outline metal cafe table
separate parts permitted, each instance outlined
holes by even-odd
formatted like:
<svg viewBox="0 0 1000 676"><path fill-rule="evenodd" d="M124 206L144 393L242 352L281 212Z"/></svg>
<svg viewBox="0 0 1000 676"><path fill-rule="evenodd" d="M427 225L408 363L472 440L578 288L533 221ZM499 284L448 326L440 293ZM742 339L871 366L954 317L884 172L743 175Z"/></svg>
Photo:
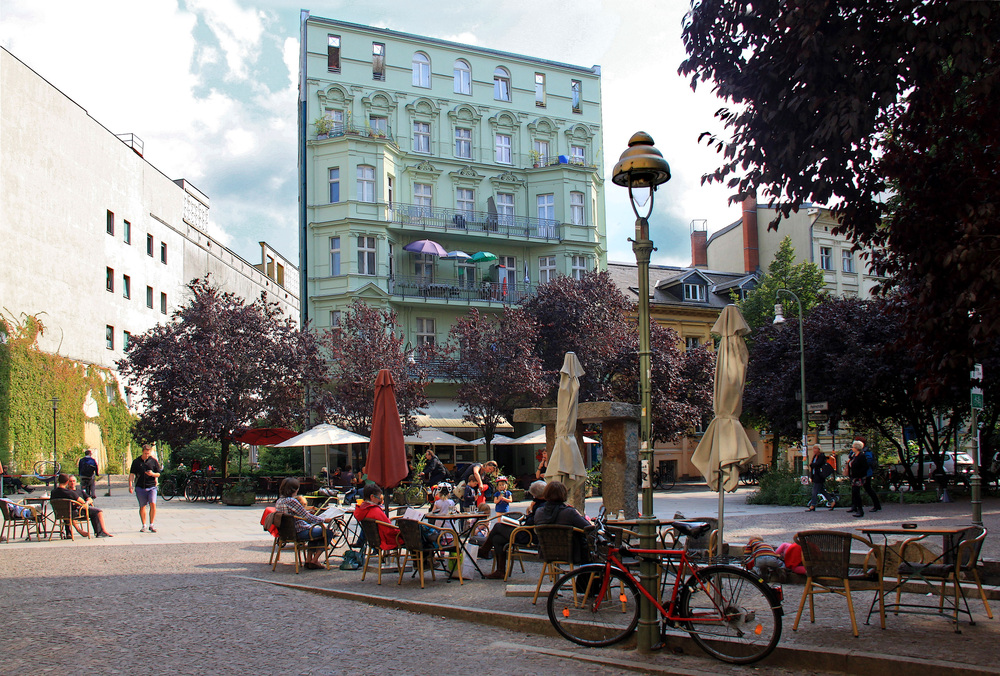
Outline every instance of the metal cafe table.
<svg viewBox="0 0 1000 676"><path fill-rule="evenodd" d="M875 538L881 536L883 540L880 577L884 581L887 574L893 576L896 581L891 587L886 587L883 582L882 596L886 613L897 614L902 613L936 615L944 614L943 602L934 605L914 603L901 603L897 600L890 602L886 600L889 594L896 592L909 593L901 588L905 581L917 581L926 585L926 590L918 592L922 594L929 592L936 596L938 592L935 584L925 578L922 573L929 566L940 564L954 564L956 552L960 544L957 537L966 530L969 526L947 527L930 527L875 526L857 529L875 546ZM886 571L886 563L891 555L889 536L905 536L908 542L922 541L926 538L940 536L942 540L942 552L930 561L924 562L910 562L912 569L905 578L896 570ZM969 617L970 623L974 623L967 602L965 608L956 609ZM869 611L867 625L878 599L876 593ZM955 625L955 633L961 633L956 620ZM905 552L901 551L897 555L900 559ZM954 612L956 607L948 609Z"/></svg>
<svg viewBox="0 0 1000 676"><path fill-rule="evenodd" d="M468 552L467 544L473 533L475 524L479 521L486 521L484 514L478 511L470 513L456 513L443 515L439 514L427 514L422 517L429 521L455 522L456 526L461 525L455 529L458 538L458 544L462 551ZM480 574L483 579L486 575L479 566L475 553L473 552L470 557L473 565Z"/></svg>

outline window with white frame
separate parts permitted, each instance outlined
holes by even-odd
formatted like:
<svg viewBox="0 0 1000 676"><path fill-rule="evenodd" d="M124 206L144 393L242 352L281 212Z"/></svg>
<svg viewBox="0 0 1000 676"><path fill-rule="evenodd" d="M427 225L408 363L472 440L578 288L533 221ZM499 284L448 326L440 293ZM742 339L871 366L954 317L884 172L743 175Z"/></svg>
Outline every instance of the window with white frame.
<svg viewBox="0 0 1000 676"><path fill-rule="evenodd" d="M823 270L833 270L832 255L832 247L820 247L820 268Z"/></svg>
<svg viewBox="0 0 1000 676"><path fill-rule="evenodd" d="M456 158L472 159L472 144L471 142L472 134L471 129L463 128L455 128L455 154Z"/></svg>
<svg viewBox="0 0 1000 676"><path fill-rule="evenodd" d="M341 69L340 58L340 35L328 35L328 71L330 72L339 73Z"/></svg>
<svg viewBox="0 0 1000 676"><path fill-rule="evenodd" d="M372 55L372 64L373 80L380 81L385 81L385 44L373 42Z"/></svg>
<svg viewBox="0 0 1000 676"><path fill-rule="evenodd" d="M146 247L147 254L150 258L154 256L154 246L155 248L154 238L152 234L147 234Z"/></svg>
<svg viewBox="0 0 1000 676"><path fill-rule="evenodd" d="M699 347L700 341L699 337L689 337L691 336L685 338L685 348L690 351Z"/></svg>
<svg viewBox="0 0 1000 676"><path fill-rule="evenodd" d="M325 117L329 119L332 123L332 128L331 133L335 135L340 135L344 133L344 114L343 110L337 109L325 109Z"/></svg>
<svg viewBox="0 0 1000 676"><path fill-rule="evenodd" d="M548 164L549 144L547 141L535 140L533 143L532 159L536 166L544 166Z"/></svg>
<svg viewBox="0 0 1000 676"><path fill-rule="evenodd" d="M582 113L582 82L579 80L571 80L572 113Z"/></svg>
<svg viewBox="0 0 1000 676"><path fill-rule="evenodd" d="M498 134L495 135L495 160L497 163L512 164L511 143L511 136L506 134Z"/></svg>
<svg viewBox="0 0 1000 676"><path fill-rule="evenodd" d="M422 318L418 317L416 320L416 342L418 347L425 346L430 346L435 344L436 333L435 328L435 319L431 318Z"/></svg>
<svg viewBox="0 0 1000 676"><path fill-rule="evenodd" d="M167 294L162 292L161 291L160 298L160 310L161 314L166 315L167 313Z"/></svg>
<svg viewBox="0 0 1000 676"><path fill-rule="evenodd" d="M546 105L545 74L541 73L535 73L535 106L544 108Z"/></svg>
<svg viewBox="0 0 1000 676"><path fill-rule="evenodd" d="M330 327L335 330L339 330L341 327L341 310L331 310L329 313L329 317Z"/></svg>
<svg viewBox="0 0 1000 676"><path fill-rule="evenodd" d="M127 220L123 220L123 241L127 244L131 245L131 223Z"/></svg>
<svg viewBox="0 0 1000 676"><path fill-rule="evenodd" d="M581 280L588 269L586 256L571 256L571 276L577 280Z"/></svg>
<svg viewBox="0 0 1000 676"><path fill-rule="evenodd" d="M123 350L127 351L130 346L131 342L131 333L128 331L123 331L123 345L122 343Z"/></svg>
<svg viewBox="0 0 1000 676"><path fill-rule="evenodd" d="M338 236L329 238L330 248L330 276L339 276L341 273L341 238Z"/></svg>
<svg viewBox="0 0 1000 676"><path fill-rule="evenodd" d="M107 213L106 224L106 230L108 235L114 235L114 213L108 209Z"/></svg>
<svg viewBox="0 0 1000 676"><path fill-rule="evenodd" d="M387 200L388 206L391 210L393 208L394 200L394 177L390 175L386 176L387 184Z"/></svg>
<svg viewBox="0 0 1000 676"><path fill-rule="evenodd" d="M414 186L414 202L418 209L418 215L429 216L431 212L432 204L432 186L429 184L416 183Z"/></svg>
<svg viewBox="0 0 1000 676"><path fill-rule="evenodd" d="M154 302L154 289L150 286L146 286L146 304L148 308L152 309Z"/></svg>
<svg viewBox="0 0 1000 676"><path fill-rule="evenodd" d="M494 99L501 101L511 101L511 79L509 71L502 67L497 67L494 72Z"/></svg>
<svg viewBox="0 0 1000 676"><path fill-rule="evenodd" d="M686 283L683 285L684 299L686 301L697 301L704 302L706 299L706 288L704 285L695 283Z"/></svg>
<svg viewBox="0 0 1000 676"><path fill-rule="evenodd" d="M421 52L415 52L412 61L412 85L416 87L430 88L430 60L428 56Z"/></svg>
<svg viewBox="0 0 1000 676"><path fill-rule="evenodd" d="M471 66L465 61L460 59L455 61L454 66L454 92L457 93L471 95Z"/></svg>
<svg viewBox="0 0 1000 676"><path fill-rule="evenodd" d="M456 206L458 211L463 212L468 220L472 217L472 213L475 209L475 195L473 189L458 188L456 192Z"/></svg>
<svg viewBox="0 0 1000 676"><path fill-rule="evenodd" d="M430 125L425 122L414 122L413 127L413 151L421 153L430 153Z"/></svg>
<svg viewBox="0 0 1000 676"><path fill-rule="evenodd" d="M462 261L457 264L458 283L460 287L467 288L475 288L476 284L476 277L477 267L476 263L472 263L467 261Z"/></svg>
<svg viewBox="0 0 1000 676"><path fill-rule="evenodd" d="M570 193L570 219L572 224L577 225L584 225L585 218L584 213L584 194L581 192L574 192L576 191Z"/></svg>
<svg viewBox="0 0 1000 676"><path fill-rule="evenodd" d="M496 203L498 214L498 224L509 227L514 225L514 216L515 212L514 197L513 193L497 193Z"/></svg>
<svg viewBox="0 0 1000 676"><path fill-rule="evenodd" d="M375 200L375 184L374 177L375 167L366 165L359 165L357 168L357 179L358 201L373 203Z"/></svg>
<svg viewBox="0 0 1000 676"><path fill-rule="evenodd" d="M570 160L572 164L581 165L586 165L586 158L585 147L581 145L571 145Z"/></svg>
<svg viewBox="0 0 1000 676"><path fill-rule="evenodd" d="M167 264L167 242L161 242L160 253L160 258L162 264Z"/></svg>
<svg viewBox="0 0 1000 676"><path fill-rule="evenodd" d="M556 256L541 256L539 259L539 284L547 283L554 280L556 276Z"/></svg>
<svg viewBox="0 0 1000 676"><path fill-rule="evenodd" d="M851 249L842 249L842 270L846 273L854 273L855 271L854 261Z"/></svg>
<svg viewBox="0 0 1000 676"><path fill-rule="evenodd" d="M541 221L540 227L547 227L555 223L554 200L554 194L541 194L536 197L537 218Z"/></svg>
<svg viewBox="0 0 1000 676"><path fill-rule="evenodd" d="M369 126L374 134L378 136L387 136L388 130L388 117L373 115L369 117Z"/></svg>
<svg viewBox="0 0 1000 676"><path fill-rule="evenodd" d="M376 275L376 241L375 237L363 236L358 236L358 274L372 276Z"/></svg>
<svg viewBox="0 0 1000 676"><path fill-rule="evenodd" d="M122 280L122 293L124 298L130 299L131 295L131 280L129 275L123 275Z"/></svg>
<svg viewBox="0 0 1000 676"><path fill-rule="evenodd" d="M329 169L329 203L336 203L340 201L340 171L339 167L334 167Z"/></svg>
<svg viewBox="0 0 1000 676"><path fill-rule="evenodd" d="M431 254L419 254L414 254L414 273L419 283L426 284L433 283L434 279L434 256Z"/></svg>

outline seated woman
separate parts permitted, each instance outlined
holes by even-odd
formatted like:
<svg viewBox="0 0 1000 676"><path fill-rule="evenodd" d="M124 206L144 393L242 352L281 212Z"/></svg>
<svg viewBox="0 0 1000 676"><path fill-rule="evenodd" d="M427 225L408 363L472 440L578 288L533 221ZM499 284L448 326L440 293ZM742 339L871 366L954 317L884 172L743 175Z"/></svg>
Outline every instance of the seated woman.
<svg viewBox="0 0 1000 676"><path fill-rule="evenodd" d="M496 570L485 577L488 579L504 579L506 572L506 566L507 546L516 527L507 523L498 522L490 531L485 541L478 551L478 558L491 558L492 552L496 551ZM528 491L533 500L526 510L526 515L522 523L523 526L534 526L534 517L537 511L545 502L542 496L545 490L546 485L544 481L535 481L529 486ZM518 534L517 545L526 545L531 542L527 534L522 532Z"/></svg>
<svg viewBox="0 0 1000 676"><path fill-rule="evenodd" d="M571 506L565 504L568 494L566 486L558 481L553 481L547 485L542 495L545 502L536 512L534 518L535 525L563 525L583 529L592 527L590 521ZM590 558L589 549L585 537L577 532L574 536L573 549L573 564L589 563Z"/></svg>
<svg viewBox="0 0 1000 676"><path fill-rule="evenodd" d="M297 522L297 537L301 540L310 540L321 539L323 535L322 523L330 523L332 519L322 519L310 513L298 499L298 492L300 485L298 479L288 477L283 480L279 487L279 498L275 505L277 513L298 517L302 520ZM307 557L305 565L306 569L321 569L325 567L318 562L324 550L320 548L307 548L306 553ZM335 532L328 528L326 535L326 541L328 546Z"/></svg>
<svg viewBox="0 0 1000 676"><path fill-rule="evenodd" d="M391 522L382 506L383 500L383 491L377 484L372 483L364 487L362 494L364 502L355 509L354 518L359 523L365 519L373 519L384 522ZM397 527L390 525L386 525L379 523L379 535L381 539L381 548L387 550L405 545Z"/></svg>

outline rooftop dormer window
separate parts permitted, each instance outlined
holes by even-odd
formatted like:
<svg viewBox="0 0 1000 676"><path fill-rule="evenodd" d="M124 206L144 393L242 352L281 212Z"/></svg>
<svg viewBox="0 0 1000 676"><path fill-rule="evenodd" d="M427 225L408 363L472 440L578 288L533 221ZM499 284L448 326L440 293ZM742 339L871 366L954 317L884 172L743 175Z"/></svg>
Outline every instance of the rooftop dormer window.
<svg viewBox="0 0 1000 676"><path fill-rule="evenodd" d="M683 285L684 293L684 300L689 301L704 302L706 299L706 286L698 284L686 283Z"/></svg>

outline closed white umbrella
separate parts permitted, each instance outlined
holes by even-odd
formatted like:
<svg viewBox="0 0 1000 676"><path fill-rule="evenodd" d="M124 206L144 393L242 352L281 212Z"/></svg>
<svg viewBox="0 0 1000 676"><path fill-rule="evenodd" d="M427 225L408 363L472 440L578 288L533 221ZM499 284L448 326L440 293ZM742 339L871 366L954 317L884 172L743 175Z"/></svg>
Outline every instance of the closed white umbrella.
<svg viewBox="0 0 1000 676"><path fill-rule="evenodd" d="M714 417L693 454L692 461L705 478L710 488L719 492L719 550L721 555L723 533L724 491L734 491L739 484L739 467L755 456L756 452L739 420L742 409L742 401L748 357L748 352L743 338L750 330L743 317L734 304L726 305L712 329L712 334L721 335L714 384Z"/></svg>
<svg viewBox="0 0 1000 676"><path fill-rule="evenodd" d="M586 467L575 435L578 417L579 379L585 373L575 353L567 352L560 373L560 382L557 401L556 437L545 476L546 483L557 480L566 485L573 506L583 513L584 506L581 498L583 494L582 488L586 480Z"/></svg>

